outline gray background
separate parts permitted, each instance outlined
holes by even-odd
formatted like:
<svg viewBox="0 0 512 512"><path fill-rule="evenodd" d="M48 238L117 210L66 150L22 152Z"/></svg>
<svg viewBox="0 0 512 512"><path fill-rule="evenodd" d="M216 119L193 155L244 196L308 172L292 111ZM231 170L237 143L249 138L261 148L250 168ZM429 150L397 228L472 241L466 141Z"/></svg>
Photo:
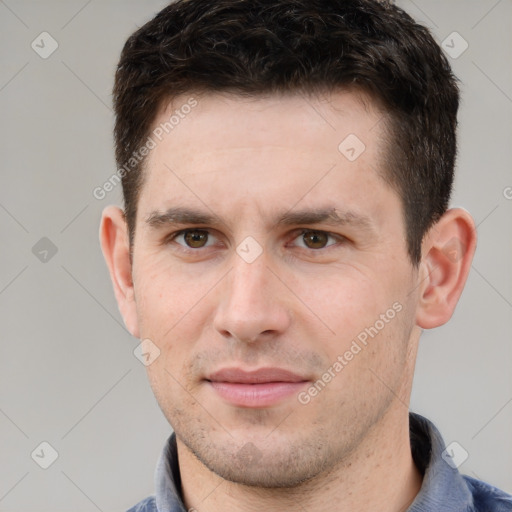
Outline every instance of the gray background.
<svg viewBox="0 0 512 512"><path fill-rule="evenodd" d="M117 57L127 36L165 5L166 1L48 1L0 0L0 103L1 115L0 156L3 184L0 190L0 226L3 245L0 254L0 324L2 346L0 364L0 511L122 511L153 491L153 467L170 430L147 384L144 366L132 354L138 343L124 330L98 243L98 226L102 207L120 201L120 186L100 201L91 193L115 172L111 133L113 121L110 94ZM479 245L466 289L452 321L444 327L423 333L410 409L434 420L448 444L456 440L470 455L459 469L512 492L512 348L510 333L512 325L512 199L512 127L512 4L511 0L404 1L399 4L432 29L440 43L456 30L470 46L451 62L462 83L463 101L460 117L460 148L454 204L466 207L478 223ZM43 440L49 442L60 455L48 469L42 469L30 456ZM30 46L46 30L60 46L44 60ZM461 39L447 39L453 53L463 48ZM38 449L40 463L51 454ZM50 49L49 38L39 51Z"/></svg>

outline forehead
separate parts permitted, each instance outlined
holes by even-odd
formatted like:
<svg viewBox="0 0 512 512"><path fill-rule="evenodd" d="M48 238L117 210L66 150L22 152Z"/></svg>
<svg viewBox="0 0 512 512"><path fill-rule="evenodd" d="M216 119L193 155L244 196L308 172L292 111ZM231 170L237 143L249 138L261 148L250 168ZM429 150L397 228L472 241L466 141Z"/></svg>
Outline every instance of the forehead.
<svg viewBox="0 0 512 512"><path fill-rule="evenodd" d="M295 145L296 149L306 144L307 148L329 145L331 150L338 150L338 143L347 135L352 134L373 143L380 139L382 127L380 122L386 115L365 92L354 90L318 94L287 94L263 95L248 97L225 93L209 93L182 95L162 105L153 123L152 132L160 142L173 140L184 149L201 140L201 146L194 149L204 151L211 147L219 149L225 146L232 148L238 143L242 146L263 144L267 146L272 138L276 145ZM373 132L371 142L367 132ZM226 132L230 135L229 140L225 136Z"/></svg>
<svg viewBox="0 0 512 512"><path fill-rule="evenodd" d="M204 203L221 208L228 206L248 208L250 202L263 216L277 202L281 211L301 201L303 207L320 196L327 200L350 202L353 210L368 200L368 194L382 188L388 195L391 191L380 175L384 172L382 155L386 142L382 120L384 115L369 98L360 93L345 91L315 96L289 95L258 96L249 98L225 94L184 95L176 98L158 113L150 135L156 142L147 159L145 183L142 190L140 207L145 216L158 209Z"/></svg>

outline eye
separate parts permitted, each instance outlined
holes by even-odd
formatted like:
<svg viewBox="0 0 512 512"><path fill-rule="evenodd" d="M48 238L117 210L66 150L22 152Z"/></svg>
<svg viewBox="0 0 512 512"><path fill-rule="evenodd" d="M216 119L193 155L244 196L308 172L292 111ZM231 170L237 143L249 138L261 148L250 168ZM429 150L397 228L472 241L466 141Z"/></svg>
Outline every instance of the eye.
<svg viewBox="0 0 512 512"><path fill-rule="evenodd" d="M183 230L175 234L170 237L170 241L176 241L180 245L193 249L198 249L212 245L215 237L211 235L208 231L199 229L191 229L187 230Z"/></svg>
<svg viewBox="0 0 512 512"><path fill-rule="evenodd" d="M300 234L296 239L297 243L296 245L303 248L316 250L325 248L335 244L342 237L336 237L329 233L323 231L311 230L303 230Z"/></svg>

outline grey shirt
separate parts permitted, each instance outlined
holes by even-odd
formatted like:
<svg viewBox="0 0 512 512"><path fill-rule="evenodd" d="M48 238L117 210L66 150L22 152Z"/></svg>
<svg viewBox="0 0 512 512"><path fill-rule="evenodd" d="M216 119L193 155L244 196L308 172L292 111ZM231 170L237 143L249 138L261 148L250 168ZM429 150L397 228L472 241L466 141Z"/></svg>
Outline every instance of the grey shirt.
<svg viewBox="0 0 512 512"><path fill-rule="evenodd" d="M446 447L440 434L432 422L417 414L410 412L410 435L412 456L417 467L423 475L422 488L406 512L512 512L512 496L484 482L462 474L458 471L457 466L460 459L454 448ZM155 475L156 495L147 498L127 512L188 512L181 498L181 480L179 470L175 435L173 434L168 440L158 463Z"/></svg>

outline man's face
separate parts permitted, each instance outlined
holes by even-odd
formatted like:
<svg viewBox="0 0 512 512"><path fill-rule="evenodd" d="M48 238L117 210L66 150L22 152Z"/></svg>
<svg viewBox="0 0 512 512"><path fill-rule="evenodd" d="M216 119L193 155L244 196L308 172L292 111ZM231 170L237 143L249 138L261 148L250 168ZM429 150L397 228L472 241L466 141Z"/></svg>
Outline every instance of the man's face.
<svg viewBox="0 0 512 512"><path fill-rule="evenodd" d="M342 92L323 98L307 99L297 96L249 99L207 94L151 152L139 201L133 252L133 278L139 338L152 340L161 354L148 368L151 385L163 412L175 430L180 449L191 452L212 471L229 480L260 486L290 486L310 478L347 458L372 431L390 415L405 414L419 330L415 325L417 273L408 258L401 203L397 195L381 178L385 140L380 113L353 93ZM166 121L188 98L179 98L155 120L155 127Z"/></svg>

